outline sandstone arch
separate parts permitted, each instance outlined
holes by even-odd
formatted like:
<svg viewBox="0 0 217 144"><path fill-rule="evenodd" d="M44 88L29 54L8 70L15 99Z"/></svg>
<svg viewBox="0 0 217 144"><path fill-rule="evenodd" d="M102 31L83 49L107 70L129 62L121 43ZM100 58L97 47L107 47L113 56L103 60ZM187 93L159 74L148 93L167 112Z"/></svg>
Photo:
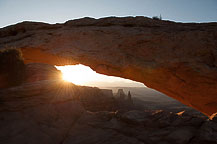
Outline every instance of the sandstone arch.
<svg viewBox="0 0 217 144"><path fill-rule="evenodd" d="M26 63L31 62L36 62L47 63L57 65L75 64L79 63L90 66L96 72L130 79L144 83L148 87L155 89L168 95L210 116L217 111L217 23L177 23L169 21L154 20L146 17L131 17L119 18L111 17L99 19L87 18L69 21L63 24L50 24L34 22L24 22L0 29L0 49L11 47L18 48L22 50Z"/></svg>

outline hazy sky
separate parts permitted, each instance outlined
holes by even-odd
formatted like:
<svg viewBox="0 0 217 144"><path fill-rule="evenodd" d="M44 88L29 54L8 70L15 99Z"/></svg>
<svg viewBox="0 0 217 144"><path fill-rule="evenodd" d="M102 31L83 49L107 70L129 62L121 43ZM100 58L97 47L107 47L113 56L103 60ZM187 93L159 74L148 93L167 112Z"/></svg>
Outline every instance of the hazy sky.
<svg viewBox="0 0 217 144"><path fill-rule="evenodd" d="M0 27L2 27L19 22L24 21L39 21L51 23L61 23L71 19L79 18L88 16L89 17L94 17L96 18L110 16L133 16L137 15L150 17L162 14L163 19L176 21L183 22L202 22L217 21L217 0L0 0Z"/></svg>

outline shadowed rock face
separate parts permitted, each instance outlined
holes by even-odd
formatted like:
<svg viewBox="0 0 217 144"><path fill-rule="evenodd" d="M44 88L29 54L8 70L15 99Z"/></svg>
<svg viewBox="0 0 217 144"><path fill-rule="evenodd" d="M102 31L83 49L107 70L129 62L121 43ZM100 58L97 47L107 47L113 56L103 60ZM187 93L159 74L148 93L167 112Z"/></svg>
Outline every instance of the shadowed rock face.
<svg viewBox="0 0 217 144"><path fill-rule="evenodd" d="M186 112L175 113L161 110L131 110L127 111L119 110L114 112L108 107L111 103L116 104L111 101L111 95L103 95L109 93L97 88L77 86L71 83L64 83L63 81L55 80L42 80L35 82L25 83L21 85L6 89L0 90L0 143L3 144L84 144L127 144L156 144L160 143L171 144L217 144L217 123L216 119L211 121L206 119L206 117L201 115L196 115ZM95 112L86 111L92 109L95 108Z"/></svg>
<svg viewBox="0 0 217 144"><path fill-rule="evenodd" d="M126 78L144 83L148 87L155 89L168 95L178 100L183 103L199 110L207 115L211 115L217 111L217 23L178 23L166 21L154 20L143 17L136 17L116 18L115 17L98 19L86 18L70 21L63 24L58 24L52 25L43 23L31 22L25 22L10 26L0 29L0 49L11 47L21 48L26 63L33 62L46 63L56 65L77 64L79 63L90 66L95 72Z"/></svg>
<svg viewBox="0 0 217 144"><path fill-rule="evenodd" d="M53 65L38 63L30 63L26 65L25 72L25 78L24 82L26 83L30 83L42 80L57 80L62 78L62 74L61 71L57 70Z"/></svg>
<svg viewBox="0 0 217 144"><path fill-rule="evenodd" d="M0 89L2 89L19 85L23 82L25 75L25 65L23 60L21 51L20 51L16 49L9 49L5 50L0 50Z"/></svg>

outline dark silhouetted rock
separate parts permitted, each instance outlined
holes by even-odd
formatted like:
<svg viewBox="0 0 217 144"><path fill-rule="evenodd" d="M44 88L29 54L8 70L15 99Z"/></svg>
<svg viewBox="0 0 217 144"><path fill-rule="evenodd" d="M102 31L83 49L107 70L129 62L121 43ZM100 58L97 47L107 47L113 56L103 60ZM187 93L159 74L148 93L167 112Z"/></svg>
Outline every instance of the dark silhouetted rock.
<svg viewBox="0 0 217 144"><path fill-rule="evenodd" d="M31 63L26 65L25 74L25 82L28 83L34 82L42 80L55 80L60 79L62 78L62 74L61 71L57 70L53 65L38 63Z"/></svg>
<svg viewBox="0 0 217 144"><path fill-rule="evenodd" d="M102 92L100 89L96 88L77 86L71 83L67 83L60 80L44 80L31 83L26 83L12 88L6 89L0 91L0 142L6 144L21 144L25 143L38 144L71 144L69 143L77 144L104 143L108 144L112 143L123 144L151 144L155 143L174 144L198 144L211 143L215 144L217 142L216 138L217 132L215 121L208 121L200 117L197 117L186 114L179 115L175 113L160 110L156 111L145 110L115 111L111 111L111 108L107 108L106 105L110 105L111 93L107 91ZM202 120L197 124L193 124L196 118ZM102 96L103 92L107 94L107 96ZM93 108L96 112L90 112ZM103 112L102 109L108 110Z"/></svg>
<svg viewBox="0 0 217 144"><path fill-rule="evenodd" d="M2 49L4 50L0 50L0 89L2 89L19 85L23 82L25 73L25 66L21 51L17 49Z"/></svg>
<svg viewBox="0 0 217 144"><path fill-rule="evenodd" d="M138 111L134 110L136 111L129 111L121 115L121 120L122 120L129 123L143 124L148 121L150 120L151 113L143 112L145 111Z"/></svg>
<svg viewBox="0 0 217 144"><path fill-rule="evenodd" d="M121 100L125 100L126 96L123 90L124 89L118 89L118 91L116 95L117 98Z"/></svg>
<svg viewBox="0 0 217 144"><path fill-rule="evenodd" d="M217 123L212 121L205 121L200 128L198 133L197 140L196 138L194 139L195 143L199 143L200 144L205 143L209 143L216 144L217 142Z"/></svg>
<svg viewBox="0 0 217 144"><path fill-rule="evenodd" d="M168 135L166 139L169 139L167 140L171 143L182 144L186 144L193 138L196 131L196 129L192 127L180 127L182 128L178 128L173 131Z"/></svg>

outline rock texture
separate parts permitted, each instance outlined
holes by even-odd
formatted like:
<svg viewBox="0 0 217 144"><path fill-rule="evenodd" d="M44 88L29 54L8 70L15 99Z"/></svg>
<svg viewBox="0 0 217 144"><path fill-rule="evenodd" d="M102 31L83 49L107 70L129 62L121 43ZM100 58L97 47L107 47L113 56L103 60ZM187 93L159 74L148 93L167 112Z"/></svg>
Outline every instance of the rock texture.
<svg viewBox="0 0 217 144"><path fill-rule="evenodd" d="M184 116L179 116L175 114L162 111L130 111L125 113L101 112L97 112L93 113L89 112L83 114L71 130L65 140L63 144L68 144L73 143L77 144L81 143L85 144L94 143L104 143L108 144L112 143L117 144L123 144L127 143L132 144L156 144L160 143L165 144L200 144L211 143L216 144L217 142L215 136L217 132L215 129L217 125L217 123L210 121L206 121L202 118L200 118L188 115ZM210 128L211 124L213 126L212 130ZM201 138L200 135L204 135ZM210 132L207 131L211 130Z"/></svg>
<svg viewBox="0 0 217 144"><path fill-rule="evenodd" d="M30 84L31 83L17 87L14 87L0 92L0 99L1 103L0 108L0 143L9 144L24 144L22 143L31 144L44 144L48 143L53 144L58 144L62 142L64 138L67 134L69 130L79 118L85 111L80 102L76 101L72 101L72 97L68 97L67 93L57 93L62 91L56 87L61 85L56 82L52 82L44 81Z"/></svg>
<svg viewBox="0 0 217 144"><path fill-rule="evenodd" d="M26 83L19 86L14 87L6 89L0 91L0 101L1 103L0 107L0 111L19 111L28 107L38 106L44 104L44 105L48 105L52 103L62 103L68 101L76 101L82 104L82 105L86 110L93 111L98 111L105 110L109 111L116 110L116 105L114 97L109 96L103 93L103 90L96 88L82 86L78 86L71 83L65 82L61 80L41 80L43 81L39 81L31 83Z"/></svg>
<svg viewBox="0 0 217 144"><path fill-rule="evenodd" d="M0 29L0 49L11 47L21 48L26 63L32 62L47 63L55 65L76 64L80 63L89 66L98 73L126 78L144 83L148 87L155 89L166 94L171 97L204 113L209 116L217 112L217 23L178 23L167 21L155 20L144 17L131 17L119 18L112 17L99 19L87 18L69 21L63 24L58 24L52 25L44 23L30 22L25 22L10 26Z"/></svg>
<svg viewBox="0 0 217 144"><path fill-rule="evenodd" d="M5 50L0 50L0 89L8 88L11 87L19 85L23 82L25 75L25 65L23 60L22 53L20 50L14 49L7 49Z"/></svg>
<svg viewBox="0 0 217 144"><path fill-rule="evenodd" d="M202 116L194 115L183 112L178 114L160 110L147 110L113 111L100 111L111 102L108 97L99 95L105 93L96 88L76 86L70 83L63 83L62 81L54 80L44 80L31 83L26 83L22 85L0 91L0 143L5 144L75 144L112 144L153 144L157 143L168 144L203 144L208 143L217 144L217 123L216 119L211 121ZM96 108L94 112L87 111L92 105L91 109ZM90 97L95 97L96 98L90 101ZM105 102L101 101L103 96ZM86 102L82 103L84 99ZM102 103L101 107L98 106Z"/></svg>
<svg viewBox="0 0 217 144"><path fill-rule="evenodd" d="M57 70L54 66L54 65L45 64L39 63L28 63L30 64L26 64L25 69L25 78L24 82L26 83L30 83L43 80L55 80L60 79L62 78L62 74L61 71Z"/></svg>

